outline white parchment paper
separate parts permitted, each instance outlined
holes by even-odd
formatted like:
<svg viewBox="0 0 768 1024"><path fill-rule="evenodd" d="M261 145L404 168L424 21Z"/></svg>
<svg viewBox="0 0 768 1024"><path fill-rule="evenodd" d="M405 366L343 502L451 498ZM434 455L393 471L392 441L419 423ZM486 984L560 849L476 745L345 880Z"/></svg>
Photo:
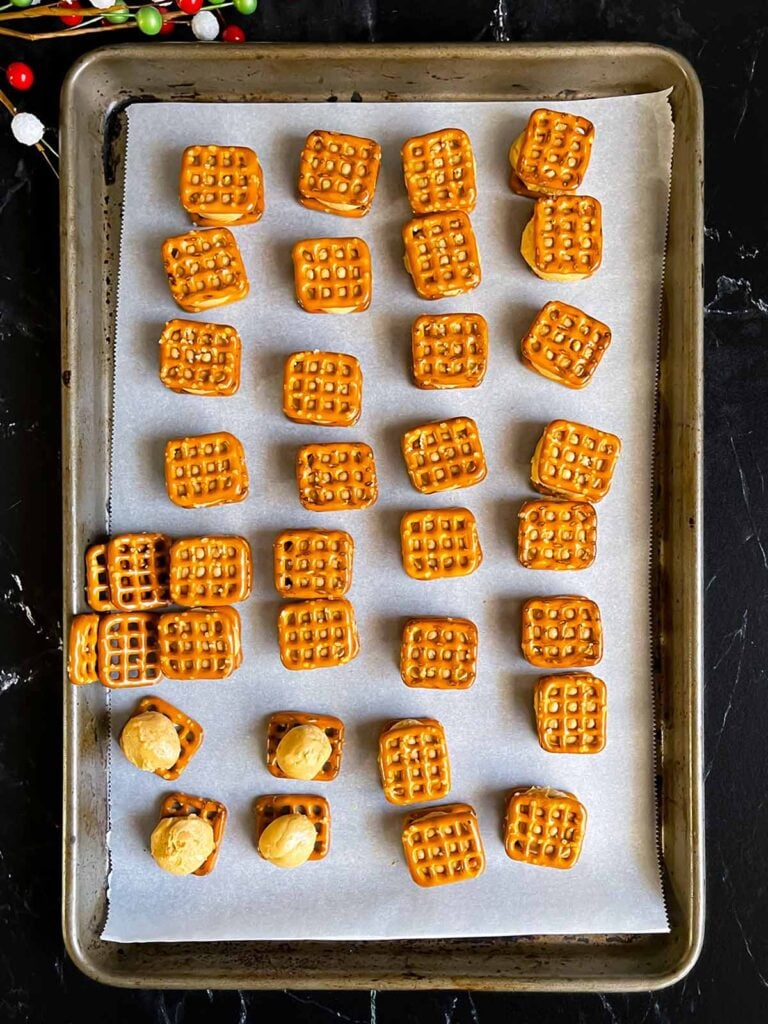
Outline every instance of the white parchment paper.
<svg viewBox="0 0 768 1024"><path fill-rule="evenodd" d="M567 103L596 122L596 142L584 189L604 204L604 262L592 280L570 285L543 283L526 268L518 244L532 204L508 191L507 148L537 104L150 104L130 107L116 348L112 531L162 530L174 536L235 532L250 539L255 559L255 594L241 607L245 664L227 682L163 682L157 692L202 722L206 741L177 786L130 767L114 739L145 690L112 695L111 880L105 938L122 941L282 938L379 938L547 933L651 932L667 929L657 860L649 632L649 546L655 366L673 124L665 94ZM160 259L160 242L189 228L176 191L182 147L207 142L255 147L266 175L266 212L261 223L235 230L251 283L250 298L207 315L238 328L244 341L243 378L238 396L220 399L175 395L157 379L157 340L165 320L181 314L170 297ZM376 767L378 731L387 718L434 715L445 726L453 776L451 799L474 804L485 845L488 870L477 880L431 891L413 885L403 860L400 836L403 811L385 802ZM468 130L477 156L479 200L472 218L482 258L483 285L463 297L431 303L418 299L402 266L400 230L409 215L398 154L403 139L448 125ZM576 572L525 571L516 559L516 516L521 501L530 496L529 461L543 424L561 416L619 433L625 444L611 493L598 507L598 557L592 569ZM597 600L604 620L605 655L597 671L608 685L608 745L598 756L552 755L539 749L533 725L532 689L538 674L519 654L519 606L528 596L579 593ZM356 550L352 599L360 626L361 654L339 669L294 673L281 668L274 629L280 602L272 584L271 544L277 531L297 526L340 527L353 534ZM305 210L294 197L299 151L308 131L318 127L371 136L383 144L383 167L372 213L360 221ZM501 832L504 794L511 786L534 783L572 791L585 803L589 817L582 858L566 873L512 862L504 854ZM369 312L344 317L308 315L295 302L289 249L298 238L352 234L366 238L372 253L375 291ZM614 341L588 389L574 393L523 368L519 340L540 306L560 296L612 325ZM281 415L281 369L289 352L313 347L354 353L363 364L365 409L358 425L347 431L292 424ZM189 512L171 505L163 485L163 452L166 439L223 429L243 441L253 486L242 504ZM490 323L490 365L485 382L477 390L419 392L409 381L410 324L418 314L479 311ZM469 616L480 628L479 675L471 691L453 693L406 689L397 662L402 623L409 615ZM398 447L404 429L458 413L477 419L490 472L476 488L426 497L411 488ZM375 449L381 497L370 510L344 514L307 512L299 504L294 475L294 453L302 442L363 439ZM476 514L485 560L475 575L454 581L414 582L401 568L398 525L404 510L464 504ZM209 877L173 878L156 867L147 850L162 795L174 788L223 800L231 813L218 865ZM317 791L332 807L332 849L327 859L287 873L260 860L253 843L251 805L257 794ZM327 712L344 719L348 736L340 778L325 786L275 780L264 767L265 719L280 708Z"/></svg>

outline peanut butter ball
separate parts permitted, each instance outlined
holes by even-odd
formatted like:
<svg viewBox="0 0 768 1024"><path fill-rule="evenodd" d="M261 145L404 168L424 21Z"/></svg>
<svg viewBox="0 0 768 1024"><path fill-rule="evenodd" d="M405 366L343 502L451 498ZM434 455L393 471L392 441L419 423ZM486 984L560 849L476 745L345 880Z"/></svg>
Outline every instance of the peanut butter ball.
<svg viewBox="0 0 768 1024"><path fill-rule="evenodd" d="M177 762L181 752L181 744L175 726L167 716L157 711L148 711L131 717L122 730L120 737L120 746L128 760L139 769L152 772L160 769L168 770Z"/></svg>
<svg viewBox="0 0 768 1024"><path fill-rule="evenodd" d="M271 863L282 868L291 868L299 866L307 861L313 852L317 838L315 827L305 814L286 814L278 817L266 827L259 838L258 845L259 854Z"/></svg>
<svg viewBox="0 0 768 1024"><path fill-rule="evenodd" d="M158 866L169 873L181 876L190 874L200 868L214 850L215 843L213 829L209 822L196 815L191 815L184 817L170 817L161 819L152 834L150 843L151 853Z"/></svg>
<svg viewBox="0 0 768 1024"><path fill-rule="evenodd" d="M290 778L301 780L312 780L319 774L331 755L332 746L324 731L314 724L293 726L283 737L276 750L276 761L281 770Z"/></svg>

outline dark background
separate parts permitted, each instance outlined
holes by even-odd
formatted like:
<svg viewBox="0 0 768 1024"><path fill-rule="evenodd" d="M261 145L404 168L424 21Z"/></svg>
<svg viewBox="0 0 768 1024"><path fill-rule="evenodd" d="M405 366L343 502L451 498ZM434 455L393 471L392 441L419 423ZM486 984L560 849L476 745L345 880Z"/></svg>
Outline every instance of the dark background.
<svg viewBox="0 0 768 1024"><path fill-rule="evenodd" d="M188 1024L211 1020L224 1024L262 1021L478 1024L505 1022L762 1022L768 1020L768 742L768 688L765 633L768 622L768 500L763 470L768 474L766 403L768 372L768 124L766 103L768 11L763 0L681 0L402 0L262 0L255 16L238 20L252 39L290 41L632 40L658 42L680 51L693 63L703 83L706 115L706 395L707 405L706 652L707 933L702 959L683 983L657 994L549 996L369 993L147 993L104 989L80 975L65 956L60 933L60 440L57 186L38 153L15 144L0 109L0 838L0 1021L63 1022L87 1020ZM72 60L91 45L136 37L128 32L33 44L0 38L0 67L17 58L31 62L38 78L30 94L11 93L19 108L34 111L55 129L59 87ZM173 38L189 38L189 29L179 28Z"/></svg>

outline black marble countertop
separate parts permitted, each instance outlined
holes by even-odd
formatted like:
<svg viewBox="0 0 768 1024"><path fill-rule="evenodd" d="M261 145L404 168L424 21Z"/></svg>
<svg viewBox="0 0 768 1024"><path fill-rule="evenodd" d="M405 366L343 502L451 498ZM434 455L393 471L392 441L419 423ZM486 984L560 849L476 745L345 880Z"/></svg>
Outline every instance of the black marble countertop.
<svg viewBox="0 0 768 1024"><path fill-rule="evenodd" d="M683 53L694 64L703 84L706 114L706 403L706 772L708 880L706 942L699 962L682 984L654 994L547 996L311 992L231 993L136 992L106 989L84 978L67 960L60 933L60 555L60 412L57 189L53 176L37 153L15 144L0 109L0 762L0 1021L61 1023L75 1021L242 1024L264 1020L394 1024L465 1024L573 1022L760 1022L768 1020L768 641L768 371L768 10L763 0L680 0L421 0L411 3L370 0L262 0L258 13L242 22L250 38L262 40L329 41L633 40L663 43ZM0 67L18 58L33 64L38 80L23 102L54 127L60 83L78 53L116 35L33 44L0 39Z"/></svg>

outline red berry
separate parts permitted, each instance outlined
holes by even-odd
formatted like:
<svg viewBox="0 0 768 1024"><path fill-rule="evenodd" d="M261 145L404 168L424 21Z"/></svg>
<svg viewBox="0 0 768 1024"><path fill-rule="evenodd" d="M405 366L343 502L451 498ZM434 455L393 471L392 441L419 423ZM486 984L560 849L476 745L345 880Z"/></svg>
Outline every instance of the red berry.
<svg viewBox="0 0 768 1024"><path fill-rule="evenodd" d="M245 33L238 25L228 25L224 30L222 34L222 41L230 43L237 43L245 41Z"/></svg>
<svg viewBox="0 0 768 1024"><path fill-rule="evenodd" d="M178 8L183 12L189 15L193 15L200 11L203 5L203 0L176 0Z"/></svg>
<svg viewBox="0 0 768 1024"><path fill-rule="evenodd" d="M25 63L21 62L13 62L6 68L6 78L10 86L18 90L23 91L27 90L34 84L34 74L31 67Z"/></svg>
<svg viewBox="0 0 768 1024"><path fill-rule="evenodd" d="M82 23L84 19L82 15L63 16L59 15L60 19L63 24L67 26L76 26ZM74 9L80 9L81 7L79 0L60 0L57 4L58 7L64 7Z"/></svg>
<svg viewBox="0 0 768 1024"><path fill-rule="evenodd" d="M163 23L159 33L162 36L167 36L173 33L175 29L175 21L168 19L166 14L163 12Z"/></svg>

